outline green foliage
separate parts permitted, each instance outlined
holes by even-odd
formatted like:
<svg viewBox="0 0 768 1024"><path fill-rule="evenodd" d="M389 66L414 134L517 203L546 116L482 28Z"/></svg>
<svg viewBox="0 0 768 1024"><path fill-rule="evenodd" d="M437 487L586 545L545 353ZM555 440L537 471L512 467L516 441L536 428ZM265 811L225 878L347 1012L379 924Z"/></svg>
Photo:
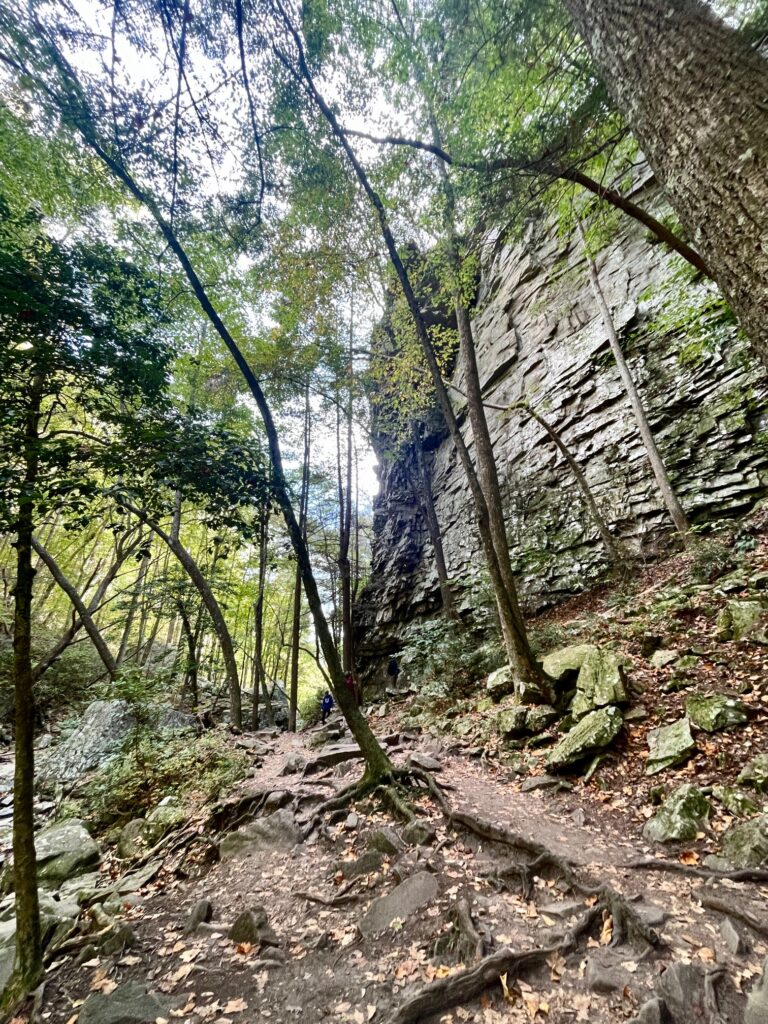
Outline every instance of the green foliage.
<svg viewBox="0 0 768 1024"><path fill-rule="evenodd" d="M90 819L101 829L143 815L159 803L165 796L173 795L189 806L216 799L248 774L250 762L245 752L234 750L225 734L213 731L199 737L181 736L161 740L147 732L126 752L99 772L88 784L83 799L84 807Z"/></svg>
<svg viewBox="0 0 768 1024"><path fill-rule="evenodd" d="M504 659L500 646L483 642L478 633L460 622L440 617L419 623L412 632L400 656L401 664L410 684L424 694L435 697L454 695L471 690L478 680L500 666Z"/></svg>
<svg viewBox="0 0 768 1024"><path fill-rule="evenodd" d="M733 547L729 544L717 538L698 539L694 546L690 570L692 578L699 583L709 583L713 582L735 567L738 563Z"/></svg>

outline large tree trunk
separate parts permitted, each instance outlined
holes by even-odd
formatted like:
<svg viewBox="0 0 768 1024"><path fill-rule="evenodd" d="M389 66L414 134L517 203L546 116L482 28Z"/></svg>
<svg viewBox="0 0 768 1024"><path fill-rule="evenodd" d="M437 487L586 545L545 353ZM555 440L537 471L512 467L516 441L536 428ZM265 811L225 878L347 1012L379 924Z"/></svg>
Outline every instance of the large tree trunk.
<svg viewBox="0 0 768 1024"><path fill-rule="evenodd" d="M768 61L752 49L747 39L721 21L702 0L564 0L605 80L684 227L689 232L763 362L768 365L768 107Z"/></svg>
<svg viewBox="0 0 768 1024"><path fill-rule="evenodd" d="M35 496L38 474L38 435L40 400L40 382L34 388L26 418L24 453L25 474L20 496L16 535L16 579L14 597L13 675L15 707L15 755L13 840L16 925L16 954L13 974L5 998L6 1007L37 984L43 972L41 928L38 897L34 832L34 730L35 712L31 656L31 623L34 571L32 560Z"/></svg>
<svg viewBox="0 0 768 1024"><path fill-rule="evenodd" d="M289 715L288 730L295 733L297 716L299 669L299 656L301 632L301 607L302 583L300 570L297 565L294 588L292 634L291 665L289 696ZM309 387L305 391L304 430L304 445L299 515L299 524L306 543L306 526L309 492L310 450L310 416Z"/></svg>

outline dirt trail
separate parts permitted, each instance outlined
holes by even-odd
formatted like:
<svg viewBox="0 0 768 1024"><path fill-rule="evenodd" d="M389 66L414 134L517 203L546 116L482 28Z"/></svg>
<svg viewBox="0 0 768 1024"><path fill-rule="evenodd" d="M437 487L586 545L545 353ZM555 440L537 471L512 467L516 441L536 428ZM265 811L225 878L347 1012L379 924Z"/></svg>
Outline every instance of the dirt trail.
<svg viewBox="0 0 768 1024"><path fill-rule="evenodd" d="M354 808L359 819L328 826L327 836L288 851L256 853L217 863L196 877L161 876L125 914L135 934L135 944L121 954L91 956L78 967L73 953L51 976L46 988L42 1019L72 1023L88 995L136 980L155 992L163 1008L161 1020L217 1024L388 1021L416 990L437 980L455 978L472 959L452 921L463 900L486 953L504 946L526 951L556 944L571 925L589 912L597 898L576 894L546 870L532 880L532 891L526 896L515 881L503 887L496 876L514 864L510 851L461 830L450 829L432 801L422 797L418 805L423 822L435 831L431 843L388 858L353 881L343 878L375 829L394 824L386 812L366 805ZM757 941L747 954L732 954L720 936L721 917L700 907L700 894L716 890L699 879L626 870L619 865L645 852L622 815L576 793L522 792L503 770L457 753L441 753L442 770L438 774L452 808L467 810L533 839L576 864L583 884L608 885L625 895L661 936L657 950L611 946L614 921L604 912L572 953L551 955L544 964L509 980L506 1000L500 981L493 979L481 999L413 1019L442 1021L592 1021L600 1024L630 1017L650 994L662 968L675 960L707 967L721 963L739 986L759 974L766 946ZM438 892L414 913L395 920L379 934L362 936L357 925L374 900L392 891L404 877L435 878ZM243 789L299 790L300 777L279 775L289 753L312 757L301 737L282 735ZM230 941L225 930L243 910L262 905L280 942L278 949ZM719 882L718 893L760 914L768 888ZM213 927L184 935L189 910L203 897L213 902ZM357 777L357 768L342 777L331 774L316 790L321 797ZM429 745L418 740L404 743L393 757L403 764L411 750ZM106 1017L92 1016L93 1001L86 1015L90 1024L100 1024ZM383 735L393 724L373 719Z"/></svg>

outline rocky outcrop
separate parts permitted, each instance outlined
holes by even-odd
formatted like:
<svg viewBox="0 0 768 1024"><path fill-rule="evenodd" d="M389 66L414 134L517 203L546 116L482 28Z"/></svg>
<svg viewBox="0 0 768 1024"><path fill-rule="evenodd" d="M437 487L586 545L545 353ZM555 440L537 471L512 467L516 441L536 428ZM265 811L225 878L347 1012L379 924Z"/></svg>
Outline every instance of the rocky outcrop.
<svg viewBox="0 0 768 1024"><path fill-rule="evenodd" d="M553 227L534 222L522 241L506 245L489 236L474 327L480 372L502 485L510 541L524 602L533 611L582 590L604 572L606 555L567 465L538 424L513 405L526 398L559 431L581 467L612 530L633 553L652 556L666 543L669 527L591 293L579 244ZM714 286L700 278L689 282L686 271L633 220L617 217L597 260L602 284L634 376L647 406L650 422L685 509L694 521L747 509L767 491L768 455L764 434L768 401L765 375L725 312L713 304ZM379 453L381 488L374 510L373 577L357 609L358 653L366 668L382 672L381 659L402 646L411 623L436 612L441 600L425 522L411 485L407 454L394 458L383 438ZM423 439L450 576L468 586L482 585L482 564L468 491L450 441L438 431ZM663 214L653 182L645 179L633 189L633 198ZM458 391L452 394L471 450L471 436ZM459 362L453 383L463 391L463 369ZM477 601L465 601L467 613Z"/></svg>

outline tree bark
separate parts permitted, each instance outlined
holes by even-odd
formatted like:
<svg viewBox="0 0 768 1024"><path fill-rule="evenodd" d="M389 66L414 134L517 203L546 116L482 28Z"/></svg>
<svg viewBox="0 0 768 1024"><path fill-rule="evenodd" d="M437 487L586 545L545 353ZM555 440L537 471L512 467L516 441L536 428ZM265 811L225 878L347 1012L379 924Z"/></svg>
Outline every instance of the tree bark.
<svg viewBox="0 0 768 1024"><path fill-rule="evenodd" d="M289 714L288 729L292 732L296 731L298 696L300 638L301 630L301 607L302 585L300 570L297 565L294 588L292 634L291 667L289 695ZM306 524L309 493L310 445L310 417L309 386L305 390L304 429L304 447L302 467L302 481L299 502L299 525L306 543Z"/></svg>
<svg viewBox="0 0 768 1024"><path fill-rule="evenodd" d="M187 648L187 653L184 688L189 690L192 708L196 709L199 702L198 677L198 666L195 634L193 630L185 607L182 601L178 601L177 608L180 616L183 633Z"/></svg>
<svg viewBox="0 0 768 1024"><path fill-rule="evenodd" d="M768 63L739 32L729 27L701 0L564 0L603 78L637 138L643 152L685 228L692 238L763 362L768 365L768 144Z"/></svg>
<svg viewBox="0 0 768 1024"><path fill-rule="evenodd" d="M6 1007L35 986L43 973L41 928L38 893L34 833L34 732L35 710L31 657L31 624L34 571L32 562L35 498L39 469L39 424L42 384L38 379L33 384L25 425L24 448L25 473L20 495L16 533L16 581L14 595L13 675L15 707L15 751L13 841L16 924L16 950L14 970L3 1000Z"/></svg>
<svg viewBox="0 0 768 1024"><path fill-rule="evenodd" d="M661 495L674 524L684 541L687 540L690 528L687 517L675 493L646 415L644 406L621 348L615 328L614 322L601 287L596 266L588 248L580 221L577 219L576 224L583 245L591 287L602 318L612 352L624 384L649 461Z"/></svg>
<svg viewBox="0 0 768 1024"><path fill-rule="evenodd" d="M138 576L133 590L116 660L116 665L118 669L124 662L130 642L130 635L140 599L142 587L147 573L150 557L149 551L141 557Z"/></svg>
<svg viewBox="0 0 768 1024"><path fill-rule="evenodd" d="M252 729L257 730L259 726L259 693L265 674L263 652L263 626L269 528L269 511L266 506L262 511L259 552L259 569L257 598L254 604L254 663L252 705Z"/></svg>

